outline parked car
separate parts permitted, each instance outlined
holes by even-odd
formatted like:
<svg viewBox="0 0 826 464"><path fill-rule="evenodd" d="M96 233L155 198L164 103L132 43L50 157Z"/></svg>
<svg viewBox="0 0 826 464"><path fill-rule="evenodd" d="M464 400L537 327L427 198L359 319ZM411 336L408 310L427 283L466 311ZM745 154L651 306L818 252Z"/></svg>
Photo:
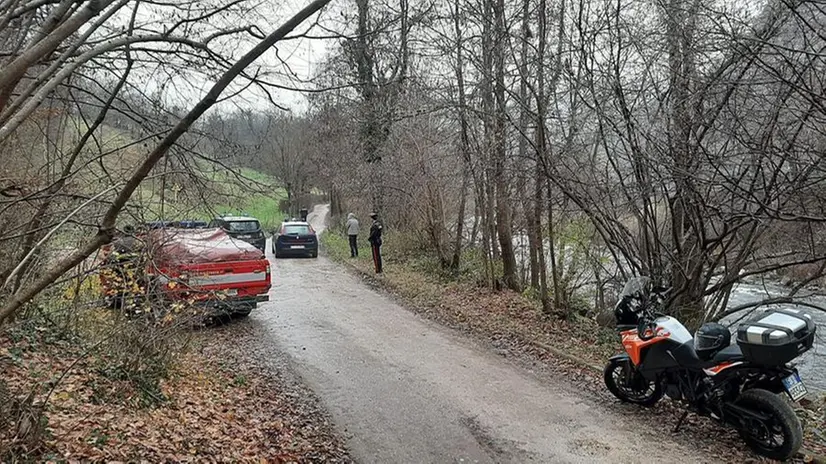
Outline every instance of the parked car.
<svg viewBox="0 0 826 464"><path fill-rule="evenodd" d="M315 259L318 255L318 239L315 231L310 224L305 221L285 221L277 231L273 234L272 245L272 251L276 258L282 258L292 256L309 256Z"/></svg>
<svg viewBox="0 0 826 464"><path fill-rule="evenodd" d="M209 226L223 229L229 236L248 242L263 252L266 247L266 236L261 228L260 223L256 218L248 216L221 216L215 218Z"/></svg>
<svg viewBox="0 0 826 464"><path fill-rule="evenodd" d="M147 222L142 225L145 230L150 230L166 228L172 226L172 221L150 221L152 222Z"/></svg>
<svg viewBox="0 0 826 464"><path fill-rule="evenodd" d="M208 228L208 224L206 221L196 220L183 220L179 221L176 221L171 225L176 228L187 229L203 229Z"/></svg>

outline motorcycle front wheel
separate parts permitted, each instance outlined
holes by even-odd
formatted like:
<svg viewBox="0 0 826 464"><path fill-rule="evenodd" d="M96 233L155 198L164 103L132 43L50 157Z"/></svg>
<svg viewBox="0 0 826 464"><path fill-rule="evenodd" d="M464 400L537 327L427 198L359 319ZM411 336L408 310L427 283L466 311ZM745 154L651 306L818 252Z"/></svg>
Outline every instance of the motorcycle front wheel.
<svg viewBox="0 0 826 464"><path fill-rule="evenodd" d="M738 432L749 447L757 453L768 458L781 461L787 460L796 454L801 447L803 434L801 423L790 405L779 396L769 391L761 389L750 389L742 393L736 400L737 406L743 407L765 416L766 420L746 418Z"/></svg>
<svg viewBox="0 0 826 464"><path fill-rule="evenodd" d="M604 380L607 387L611 393L621 401L646 406L652 406L663 397L662 385L658 382L653 382L644 378L631 363L629 359L620 359L611 359L604 369Z"/></svg>

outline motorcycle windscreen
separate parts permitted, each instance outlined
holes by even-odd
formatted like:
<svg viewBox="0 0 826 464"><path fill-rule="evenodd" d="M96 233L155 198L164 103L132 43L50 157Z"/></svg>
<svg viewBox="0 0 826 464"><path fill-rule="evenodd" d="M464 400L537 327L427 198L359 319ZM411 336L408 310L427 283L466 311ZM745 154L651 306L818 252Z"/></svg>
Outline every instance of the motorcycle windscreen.
<svg viewBox="0 0 826 464"><path fill-rule="evenodd" d="M644 298L648 297L652 286L650 277L640 276L642 277L634 277L628 280L623 289L620 295L620 298L626 297L639 298Z"/></svg>

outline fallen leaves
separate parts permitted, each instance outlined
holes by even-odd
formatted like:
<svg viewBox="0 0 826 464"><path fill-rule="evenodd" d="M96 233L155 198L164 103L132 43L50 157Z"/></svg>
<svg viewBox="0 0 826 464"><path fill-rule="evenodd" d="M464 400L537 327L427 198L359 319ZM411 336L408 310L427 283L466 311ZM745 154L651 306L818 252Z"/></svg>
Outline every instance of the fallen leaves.
<svg viewBox="0 0 826 464"><path fill-rule="evenodd" d="M2 379L8 391L19 397L37 385L32 411L42 421L44 434L36 443L20 441L21 430L0 430L0 449L30 459L80 461L163 462L348 462L347 452L322 413L303 408L290 387L244 360L244 349L234 340L210 336L207 329L197 337L200 348L180 356L172 376L161 383L161 393L166 400L156 407L139 407L134 399L137 394L128 382L119 382L100 374L91 360L84 358L78 347L67 343L51 344L13 340L5 334L0 335L0 365L4 374ZM13 459L14 455L0 453L0 460ZM50 378L49 383L38 382L44 377ZM29 429L35 425L29 420Z"/></svg>

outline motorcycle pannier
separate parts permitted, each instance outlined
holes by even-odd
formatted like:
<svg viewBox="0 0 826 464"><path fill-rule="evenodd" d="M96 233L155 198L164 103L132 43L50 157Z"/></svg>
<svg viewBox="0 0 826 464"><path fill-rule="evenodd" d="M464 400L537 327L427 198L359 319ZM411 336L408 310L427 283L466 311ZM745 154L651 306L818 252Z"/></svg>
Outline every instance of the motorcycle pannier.
<svg viewBox="0 0 826 464"><path fill-rule="evenodd" d="M815 338L816 326L811 316L799 310L791 309L783 309L764 313L740 325L737 332L737 342L747 360L754 363L771 366L782 365L789 362L812 347Z"/></svg>

